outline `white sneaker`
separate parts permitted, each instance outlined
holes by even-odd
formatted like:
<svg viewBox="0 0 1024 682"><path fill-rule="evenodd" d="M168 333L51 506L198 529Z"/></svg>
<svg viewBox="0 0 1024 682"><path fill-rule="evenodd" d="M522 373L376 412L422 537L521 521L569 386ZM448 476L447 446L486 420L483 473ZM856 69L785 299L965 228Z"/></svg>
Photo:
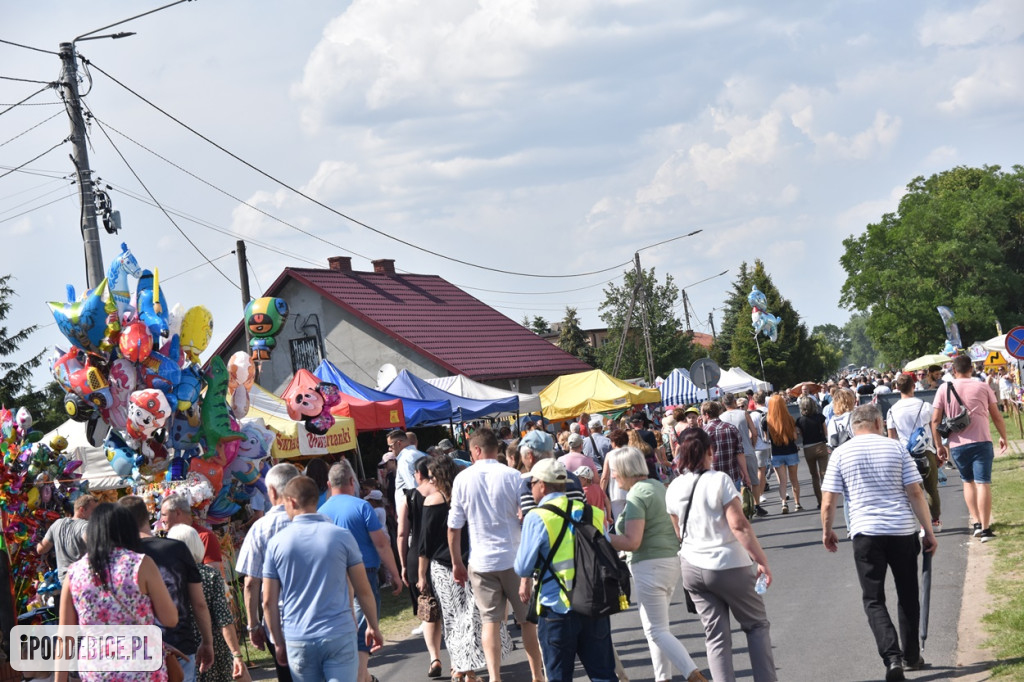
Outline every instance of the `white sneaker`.
<svg viewBox="0 0 1024 682"><path fill-rule="evenodd" d="M759 499L759 504L764 504L768 501L767 500L765 495L761 495Z"/></svg>
<svg viewBox="0 0 1024 682"><path fill-rule="evenodd" d="M412 628L411 634L414 635L420 635L423 633L423 629L422 625L420 625L413 629Z"/></svg>

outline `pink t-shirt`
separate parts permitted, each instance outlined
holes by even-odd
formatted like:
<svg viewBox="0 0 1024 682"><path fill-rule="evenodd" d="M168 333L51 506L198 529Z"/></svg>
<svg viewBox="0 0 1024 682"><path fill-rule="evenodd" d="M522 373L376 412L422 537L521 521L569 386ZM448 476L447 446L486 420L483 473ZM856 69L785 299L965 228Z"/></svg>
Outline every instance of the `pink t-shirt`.
<svg viewBox="0 0 1024 682"><path fill-rule="evenodd" d="M967 428L962 431L950 434L949 445L952 448L979 442L992 442L989 427L989 405L997 403L996 396L987 383L973 379L956 378L953 383L958 395L970 413L971 422ZM933 402L934 410L951 417L959 413L959 404L944 382L938 389Z"/></svg>

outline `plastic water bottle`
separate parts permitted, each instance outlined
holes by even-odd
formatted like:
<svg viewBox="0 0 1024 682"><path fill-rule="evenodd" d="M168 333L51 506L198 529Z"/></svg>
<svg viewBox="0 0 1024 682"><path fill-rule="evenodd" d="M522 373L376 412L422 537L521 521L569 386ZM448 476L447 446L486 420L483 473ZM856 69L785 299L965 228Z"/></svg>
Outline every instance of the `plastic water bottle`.
<svg viewBox="0 0 1024 682"><path fill-rule="evenodd" d="M755 592L760 595L764 595L766 592L768 587L767 578L767 574L761 573L758 577L755 584Z"/></svg>
<svg viewBox="0 0 1024 682"><path fill-rule="evenodd" d="M948 480L947 476L943 470L941 465L938 470L938 481L939 485L943 486L947 485Z"/></svg>

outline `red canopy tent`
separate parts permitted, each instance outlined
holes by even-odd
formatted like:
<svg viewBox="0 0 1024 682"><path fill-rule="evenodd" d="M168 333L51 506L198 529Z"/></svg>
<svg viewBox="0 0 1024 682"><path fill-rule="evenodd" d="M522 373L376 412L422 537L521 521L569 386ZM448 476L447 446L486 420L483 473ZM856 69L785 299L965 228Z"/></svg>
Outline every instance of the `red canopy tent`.
<svg viewBox="0 0 1024 682"><path fill-rule="evenodd" d="M397 429L406 427L402 400L397 398L383 401L369 401L343 394L340 403L331 408L331 413L336 416L351 417L354 421L357 432ZM298 393L315 388L322 381L306 369L300 369L280 396L286 401L290 400Z"/></svg>

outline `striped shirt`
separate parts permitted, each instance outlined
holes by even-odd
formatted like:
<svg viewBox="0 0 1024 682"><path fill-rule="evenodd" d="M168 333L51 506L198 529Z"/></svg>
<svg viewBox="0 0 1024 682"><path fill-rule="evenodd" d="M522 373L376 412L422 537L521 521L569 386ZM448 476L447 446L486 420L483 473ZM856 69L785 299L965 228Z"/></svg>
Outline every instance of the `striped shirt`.
<svg viewBox="0 0 1024 682"><path fill-rule="evenodd" d="M922 478L909 454L897 441L875 434L860 434L833 451L821 487L825 491L844 495L850 512L850 535L910 535L918 532L920 524L911 506L904 486L921 482Z"/></svg>

